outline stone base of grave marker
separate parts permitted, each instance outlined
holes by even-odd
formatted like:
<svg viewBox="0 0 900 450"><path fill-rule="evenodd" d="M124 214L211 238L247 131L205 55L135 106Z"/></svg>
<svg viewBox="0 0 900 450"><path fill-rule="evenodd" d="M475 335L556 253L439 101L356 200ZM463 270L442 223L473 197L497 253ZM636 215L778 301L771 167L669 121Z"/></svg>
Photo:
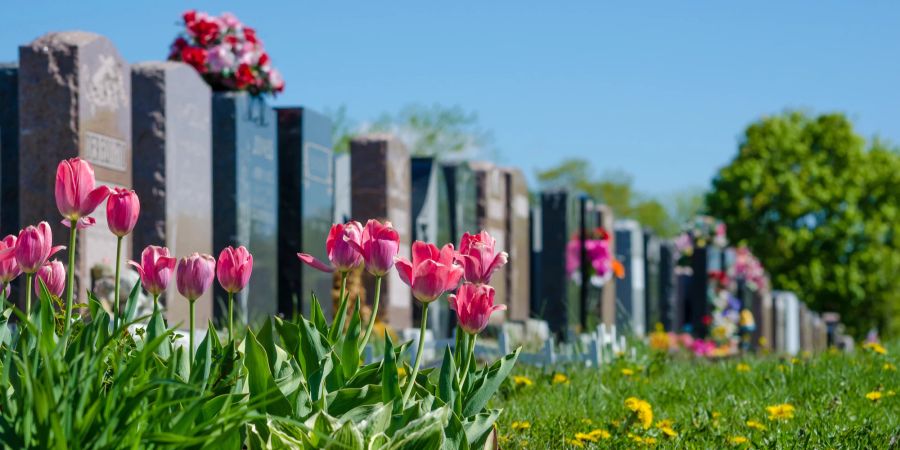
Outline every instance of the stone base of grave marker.
<svg viewBox="0 0 900 450"><path fill-rule="evenodd" d="M133 174L134 188L141 200L141 216L133 232L134 245L133 260L139 261L144 247L151 245L166 246L174 257L183 257L195 252L213 254L211 106L211 90L193 68L183 63L169 62L144 62L132 66ZM175 283L171 283L164 297L169 324L187 324L189 317L189 304L178 295ZM213 314L213 294L209 291L195 302L196 322L204 328Z"/></svg>

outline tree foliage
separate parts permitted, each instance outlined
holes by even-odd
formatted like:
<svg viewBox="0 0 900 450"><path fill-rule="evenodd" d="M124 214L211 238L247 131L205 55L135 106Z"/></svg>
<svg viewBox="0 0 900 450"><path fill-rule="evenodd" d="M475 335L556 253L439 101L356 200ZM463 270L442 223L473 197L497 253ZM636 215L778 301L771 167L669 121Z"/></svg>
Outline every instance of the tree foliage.
<svg viewBox="0 0 900 450"><path fill-rule="evenodd" d="M813 117L796 111L761 119L747 128L736 157L718 173L706 198L708 212L727 223L729 238L734 242L745 241L770 272L775 288L794 291L817 311L840 311L844 323L858 336L874 325L888 334L896 333L900 324L897 313L900 302L900 242L897 238L900 234L900 157L883 143L876 140L867 151L865 140L854 132L852 124L842 114L827 114Z"/></svg>

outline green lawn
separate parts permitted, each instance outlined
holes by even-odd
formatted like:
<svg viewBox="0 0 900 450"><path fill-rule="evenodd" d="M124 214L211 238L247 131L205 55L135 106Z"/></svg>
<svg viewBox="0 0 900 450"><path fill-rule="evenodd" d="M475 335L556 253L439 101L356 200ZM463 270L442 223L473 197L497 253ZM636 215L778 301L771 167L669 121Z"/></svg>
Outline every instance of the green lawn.
<svg viewBox="0 0 900 450"><path fill-rule="evenodd" d="M494 406L504 408L498 427L502 448L638 448L648 445L663 448L900 448L900 398L893 393L900 390L896 344L884 354L861 349L851 356L835 352L804 358L785 359L772 356L749 357L715 362L645 353L636 360L621 359L600 369L576 367L539 368L519 366L513 375L528 378L509 381L503 396L494 401ZM629 396L646 401L652 409L652 425L645 429L638 416L624 405ZM793 405L792 417L772 418L766 407L782 404ZM781 409L782 416L790 416L792 412Z"/></svg>

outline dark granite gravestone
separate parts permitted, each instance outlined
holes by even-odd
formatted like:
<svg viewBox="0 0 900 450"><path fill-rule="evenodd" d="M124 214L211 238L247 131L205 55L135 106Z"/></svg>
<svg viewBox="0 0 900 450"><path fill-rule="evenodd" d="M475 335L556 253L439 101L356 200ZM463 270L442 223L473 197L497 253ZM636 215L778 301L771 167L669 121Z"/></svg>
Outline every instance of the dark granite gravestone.
<svg viewBox="0 0 900 450"><path fill-rule="evenodd" d="M694 249L691 259L691 266L692 272L687 290L687 296L685 300L686 323L690 325L693 334L697 337L707 337L709 329L706 320L711 316L711 306L709 300L709 290L710 286L708 274L708 270L710 259L708 253L709 247L699 247Z"/></svg>
<svg viewBox="0 0 900 450"><path fill-rule="evenodd" d="M278 305L277 291L278 283L277 263L278 253L278 163L276 153L276 119L274 111L260 98L255 98L243 93L215 93L212 102L213 124L213 244L216 257L223 247L243 245L254 255L253 273L249 285L235 300L237 309L250 321L276 313ZM217 285L214 302L215 316L224 318L227 313L227 296Z"/></svg>
<svg viewBox="0 0 900 450"><path fill-rule="evenodd" d="M332 133L332 123L326 116L306 108L277 108L278 122L279 212L279 301L278 310L288 318L297 313L309 314L310 296L313 292L321 299L328 299L332 288L332 276L314 269L300 262L295 253L300 252L311 254L323 261L328 261L323 239L328 235L334 214L334 168L331 137ZM324 301L320 303L329 319L333 313L332 302Z"/></svg>
<svg viewBox="0 0 900 450"><path fill-rule="evenodd" d="M141 200L141 215L133 233L134 250L131 257L139 262L141 253L147 245L163 245L176 257L183 257L195 252L218 255L213 253L211 98L210 88L191 66L176 62L144 62L131 67L132 99L132 135L134 188ZM188 303L179 298L175 283L171 283L165 297L169 324L188 323L189 317ZM196 322L205 326L213 313L213 296L211 290L196 301Z"/></svg>
<svg viewBox="0 0 900 450"><path fill-rule="evenodd" d="M0 236L17 233L21 226L19 222L19 121L18 94L18 66L14 63L0 65L0 190Z"/></svg>
<svg viewBox="0 0 900 450"><path fill-rule="evenodd" d="M659 247L658 277L659 303L659 319L665 330L670 331L677 330L675 323L675 304L677 297L677 291L675 274L674 270L676 250L671 242L667 241L661 241Z"/></svg>
<svg viewBox="0 0 900 450"><path fill-rule="evenodd" d="M577 332L584 332L596 327L599 323L599 317L595 314L598 310L601 299L602 291L600 287L594 285L591 274L591 266L586 249L585 242L590 232L597 227L597 218L593 201L585 195L580 195L578 199L577 215L574 222L578 226L570 232L570 236L578 238L580 246L580 273L575 277L570 279L573 283L572 287L577 294L573 301L577 306L577 314L572 323L578 324Z"/></svg>
<svg viewBox="0 0 900 450"><path fill-rule="evenodd" d="M654 330L657 324L662 324L663 321L661 307L660 263L661 255L661 249L660 240L649 230L645 229L643 233L643 250L645 282L645 313L646 317L645 328L648 332Z"/></svg>
<svg viewBox="0 0 900 450"><path fill-rule="evenodd" d="M501 170L489 162L472 162L471 166L474 172L477 196L476 219L478 231L485 230L496 240L496 251L508 251L508 242L506 232L506 200L507 196L505 179ZM508 265L497 270L492 277L491 284L495 291L495 304L507 304L508 300L507 291ZM491 323L501 323L510 311L506 311L499 311L491 315Z"/></svg>
<svg viewBox="0 0 900 450"><path fill-rule="evenodd" d="M643 233L640 224L632 220L620 220L615 223L616 256L625 268L625 275L616 285L618 302L616 320L617 328L622 331L631 331L637 336L643 336L645 332L646 321L645 296L645 282L643 256Z"/></svg>
<svg viewBox="0 0 900 450"><path fill-rule="evenodd" d="M443 179L443 172L434 157L412 157L411 162L411 213L412 241L418 240L433 243L439 247L452 242L450 235L450 217L446 183ZM428 328L434 331L436 337L441 338L450 336L452 328L450 318L452 314L445 297L429 304ZM413 326L420 326L421 304L413 300Z"/></svg>
<svg viewBox="0 0 900 450"><path fill-rule="evenodd" d="M507 297L506 303L509 309L507 315L512 320L524 321L530 318L530 288L528 280L530 269L530 230L529 219L530 205L527 181L524 175L518 168L503 168L507 195L506 202L506 222L505 233L507 237L508 245L506 250L509 254L509 261L507 265L507 283L506 287Z"/></svg>
<svg viewBox="0 0 900 450"><path fill-rule="evenodd" d="M20 158L19 162L20 224L27 225L47 220L53 228L55 243L64 243L69 229L62 226L54 198L56 167L61 160L78 156L92 163L98 184L128 188L132 187L130 70L111 42L102 36L87 32L72 31L45 34L29 44L19 47L19 78ZM117 239L107 228L104 201L93 215L97 223L92 227L80 232L76 252L78 293L90 287L90 269L96 265L114 266ZM131 235L124 240L123 255L131 254Z"/></svg>
<svg viewBox="0 0 900 450"><path fill-rule="evenodd" d="M477 193L475 181L475 175L468 162L462 162L440 163L447 189L448 203L450 214L450 236L453 243L458 246L460 238L464 232L475 233L479 232L476 218L477 200Z"/></svg>
<svg viewBox="0 0 900 450"><path fill-rule="evenodd" d="M354 138L351 142L351 207L353 218L364 223L369 219L376 219L382 221L390 221L400 237L399 257L409 258L411 249L410 188L411 182L409 153L401 142L391 135L378 134ZM396 270L392 270L383 282L378 316L397 330L410 327L412 322L411 290L400 280ZM371 305L374 299L374 279L366 273L365 282L368 297L367 304Z"/></svg>
<svg viewBox="0 0 900 450"><path fill-rule="evenodd" d="M601 298L598 313L603 323L608 327L615 324L616 300L616 277L613 275L606 280L601 289ZM609 236L609 250L611 255L616 255L616 249L614 235L614 215L612 210L608 205L595 205L596 219L597 225L603 229Z"/></svg>
<svg viewBox="0 0 900 450"><path fill-rule="evenodd" d="M541 193L539 237L539 261L533 272L539 272L539 290L532 295L532 315L547 321L551 331L560 339L568 339L569 335L580 323L580 304L581 296L580 281L575 282L578 277L583 277L583 273L567 274L566 251L570 239L579 239L579 234L581 222L579 218L580 206L579 196L564 190L546 191Z"/></svg>

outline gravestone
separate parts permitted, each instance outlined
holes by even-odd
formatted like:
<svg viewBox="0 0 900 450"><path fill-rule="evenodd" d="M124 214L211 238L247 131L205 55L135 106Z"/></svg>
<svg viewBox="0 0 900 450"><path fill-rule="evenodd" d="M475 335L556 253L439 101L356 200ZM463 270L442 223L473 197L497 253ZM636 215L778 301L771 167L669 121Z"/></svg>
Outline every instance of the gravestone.
<svg viewBox="0 0 900 450"><path fill-rule="evenodd" d="M276 313L278 306L278 276L277 269L278 247L278 164L276 152L276 117L273 109L266 105L263 99L249 96L245 93L214 93L212 104L213 132L213 237L214 257L226 246L245 246L254 256L253 272L248 286L235 299L236 316L251 322ZM225 318L227 314L227 294L216 284L214 303L215 316Z"/></svg>
<svg viewBox="0 0 900 450"><path fill-rule="evenodd" d="M449 229L450 225L449 205L447 195L447 186L443 178L443 172L434 157L412 157L411 162L411 219L412 239L435 244L439 248L448 243L452 243ZM450 319L451 313L446 295L437 301L429 303L428 328L433 331L435 338L445 338L451 335ZM419 302L413 301L413 326L419 326L422 306Z"/></svg>
<svg viewBox="0 0 900 450"><path fill-rule="evenodd" d="M471 166L474 172L477 197L476 210L476 221L478 231L485 230L496 240L496 251L508 251L509 246L506 231L506 210L507 196L505 178L502 171L492 164L487 162L472 162ZM508 304L507 284L508 272L508 265L498 269L491 278L491 284L495 291L495 304ZM510 311L499 311L491 315L491 323L502 323Z"/></svg>
<svg viewBox="0 0 900 450"><path fill-rule="evenodd" d="M464 232L475 233L479 232L476 215L478 196L475 181L475 175L469 163L464 161L457 162L445 162L440 164L443 172L443 179L446 185L447 194L450 217L449 224L450 228L449 233L454 243L458 246L460 238Z"/></svg>
<svg viewBox="0 0 900 450"><path fill-rule="evenodd" d="M571 322L570 317L577 317L577 311L573 311L577 305L569 303L572 294L577 295L572 288L566 265L566 247L570 238L569 234L573 217L573 210L577 208L577 200L568 192L564 190L541 192L540 219L534 245L540 257L533 273L539 281L539 289L532 297L531 310L534 316L547 321L550 329L558 339L566 339Z"/></svg>
<svg viewBox="0 0 900 450"><path fill-rule="evenodd" d="M19 120L18 93L18 67L16 63L5 63L0 65L0 190L0 237L9 234L16 234L21 227L19 220Z"/></svg>
<svg viewBox="0 0 900 450"><path fill-rule="evenodd" d="M645 287L645 315L646 319L645 326L645 331L651 331L655 329L656 324L663 324L661 301L662 303L660 270L661 246L660 241L650 230L645 229L643 233L643 244L644 270L646 286Z"/></svg>
<svg viewBox="0 0 900 450"><path fill-rule="evenodd" d="M573 300L577 305L577 317L571 322L580 325L578 332L586 332L596 328L600 321L596 313L601 302L602 286L598 286L592 275L592 266L588 258L585 241L598 224L593 201L585 195L579 195L578 200L577 215L573 222L577 226L570 231L570 236L578 238L579 246L580 272L576 278L571 280L576 283L573 287L577 295Z"/></svg>
<svg viewBox="0 0 900 450"><path fill-rule="evenodd" d="M677 298L676 277L674 269L676 249L670 241L661 241L659 249L659 267L658 271L659 285L659 310L660 320L665 330L672 331L677 330L676 321L674 317L676 309L675 304Z"/></svg>
<svg viewBox="0 0 900 450"><path fill-rule="evenodd" d="M351 142L351 209L353 219L364 222L369 219L376 219L382 221L390 221L400 237L399 256L409 258L411 249L410 188L411 182L409 153L401 142L392 136L385 134L374 134L355 138ZM391 270L388 276L383 280L381 299L378 316L395 329L409 328L412 324L412 303L410 289L400 280L396 270ZM366 274L366 291L369 297L367 301L370 306L374 299L374 278Z"/></svg>
<svg viewBox="0 0 900 450"><path fill-rule="evenodd" d="M616 278L613 274L604 284L602 288L599 313L603 323L608 327L615 325L616 299ZM597 224L609 235L609 250L611 255L616 255L616 249L614 235L614 215L612 209L606 205L596 205L595 207Z"/></svg>
<svg viewBox="0 0 900 450"><path fill-rule="evenodd" d="M334 213L334 178L332 146L332 123L327 117L309 108L276 108L278 120L279 220L278 270L279 312L290 318L296 313L309 314L311 293L315 293L319 299L329 298L332 287L332 276L301 263L295 253L302 252L310 254L323 261L327 261L327 252L323 244L332 224ZM322 301L321 305L327 317L332 317L332 302Z"/></svg>
<svg viewBox="0 0 900 450"><path fill-rule="evenodd" d="M140 261L142 250L149 245L167 246L173 256L181 258L195 252L212 254L212 172L211 105L210 89L191 66L176 62L144 62L131 67L132 101L132 116L133 180L134 188L141 200L141 215L133 233L134 248L132 259ZM173 282L164 296L169 324L189 323L189 304L179 297ZM196 303L196 322L205 326L213 313L212 292L206 292Z"/></svg>
<svg viewBox="0 0 900 450"><path fill-rule="evenodd" d="M530 209L527 182L524 175L520 170L513 168L503 168L507 193L505 234L508 242L506 250L509 254L509 261L507 265L507 283L506 287L508 311L508 317L513 320L525 321L530 317L530 288L528 280L530 269L530 236L529 213Z"/></svg>
<svg viewBox="0 0 900 450"><path fill-rule="evenodd" d="M639 223L633 220L620 220L615 223L616 257L623 265L625 269L625 275L617 284L617 293L618 303L616 319L618 329L624 331L629 330L639 337L644 336L646 322L645 275L644 270L643 231Z"/></svg>
<svg viewBox="0 0 900 450"><path fill-rule="evenodd" d="M98 185L130 188L132 184L130 69L111 42L102 36L88 32L73 31L48 33L19 48L19 117L20 121L19 204L20 224L27 225L47 220L53 228L54 243L64 243L69 229L63 226L54 198L55 175L58 163L65 158L81 157L93 165ZM95 225L79 232L76 254L78 293L91 287L90 270L97 265L114 266L117 239L107 228L104 201L91 216L97 220ZM131 235L124 239L123 256L131 255ZM67 258L64 252L58 258Z"/></svg>
<svg viewBox="0 0 900 450"><path fill-rule="evenodd" d="M531 318L541 317L541 311L536 309L539 298L542 298L543 292L543 285L542 281L543 275L543 243L542 210L542 195L537 204L531 207L529 214L530 234L530 260L529 277L530 299L529 307Z"/></svg>
<svg viewBox="0 0 900 450"><path fill-rule="evenodd" d="M350 165L351 159L349 153L345 153L334 156L334 211L332 223L345 223L351 219L351 197L350 174L351 169Z"/></svg>
<svg viewBox="0 0 900 450"><path fill-rule="evenodd" d="M801 349L800 308L800 303L795 294L791 292L783 291L775 293L778 318L779 335L779 351L793 355L798 353Z"/></svg>

